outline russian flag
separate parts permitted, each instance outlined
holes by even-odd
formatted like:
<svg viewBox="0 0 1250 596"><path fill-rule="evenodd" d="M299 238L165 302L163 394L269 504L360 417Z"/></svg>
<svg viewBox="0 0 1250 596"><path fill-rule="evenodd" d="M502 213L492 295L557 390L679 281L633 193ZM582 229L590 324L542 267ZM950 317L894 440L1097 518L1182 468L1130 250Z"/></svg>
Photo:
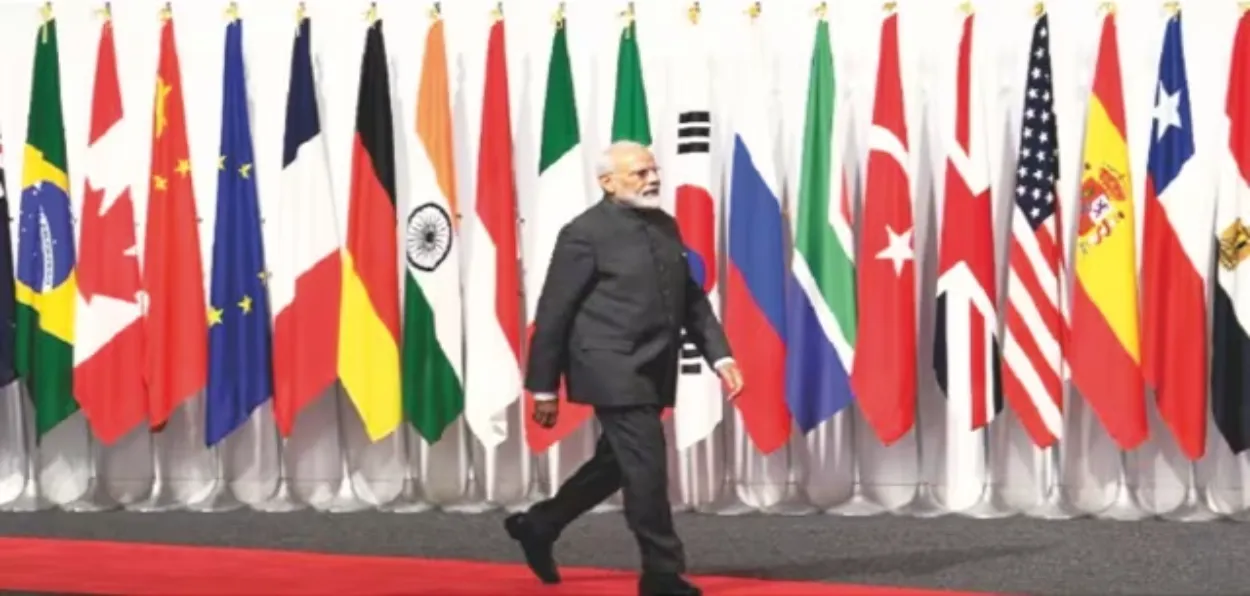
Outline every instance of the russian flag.
<svg viewBox="0 0 1250 596"><path fill-rule="evenodd" d="M750 437L761 452L770 453L785 445L791 433L791 417L785 401L786 348L785 289L787 269L780 195L780 169L777 162L778 126L774 119L778 111L771 100L775 87L762 42L761 24L752 23L753 51L745 63L733 116L734 143L728 206L728 252L725 324L727 335L745 380L745 389L735 401Z"/></svg>

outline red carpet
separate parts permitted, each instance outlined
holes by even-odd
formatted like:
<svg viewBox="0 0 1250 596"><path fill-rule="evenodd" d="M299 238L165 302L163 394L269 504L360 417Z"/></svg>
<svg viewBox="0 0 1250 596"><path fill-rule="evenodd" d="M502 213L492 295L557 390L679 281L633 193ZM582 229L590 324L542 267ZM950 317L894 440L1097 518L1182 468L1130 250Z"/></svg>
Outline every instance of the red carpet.
<svg viewBox="0 0 1250 596"><path fill-rule="evenodd" d="M549 596L636 595L636 574L620 571L563 567L563 584L543 587L523 565L411 558L338 555L299 552L217 548L94 541L0 538L0 591L15 590L86 594L239 596L244 595L399 595L480 596L521 595ZM695 579L708 595L864 596L939 595L952 596L971 593L817 583L774 581L720 577L700 577Z"/></svg>

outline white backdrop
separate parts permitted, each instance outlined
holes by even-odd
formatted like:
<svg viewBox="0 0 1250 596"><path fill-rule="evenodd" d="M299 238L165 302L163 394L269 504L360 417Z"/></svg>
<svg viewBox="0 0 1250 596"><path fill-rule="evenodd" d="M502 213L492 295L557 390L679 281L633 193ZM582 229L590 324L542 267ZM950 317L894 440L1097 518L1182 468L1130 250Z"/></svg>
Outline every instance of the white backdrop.
<svg viewBox="0 0 1250 596"><path fill-rule="evenodd" d="M770 457L756 453L732 419L717 436L672 459L672 493L681 505L725 513L754 509L788 513L830 508L851 499L857 466L862 498L894 510L928 503L959 511L991 497L990 510L1030 510L1042 500L1046 455L1035 449L1011 414L1000 417L985 436L945 426L944 403L931 371L936 224L942 201L944 148L953 126L953 84L961 13L956 0L901 0L898 4L921 274L918 430L888 449L880 446L853 413L843 413ZM301 415L285 459L297 498L324 507L338 494L373 506L396 500L410 477L428 502L467 510L473 502L515 507L547 492L591 453L594 429L588 427L541 457L531 457L519 441L520 413L513 413L513 438L486 454L460 423L432 448L407 431L370 445L343 396L328 396ZM765 0L759 25L768 29L776 66L776 82L744 81L734 78L747 4L741 0L704 0L701 26L713 30L717 45L714 118L726 113L736 85L776 83L782 102L786 168L791 181L796 179L816 2ZM211 257L226 1L173 1L206 272ZM976 53L987 104L1001 263L1005 201L1009 200L1033 10L1031 0L998 0L978 6ZM285 98L297 1L243 0L245 50L262 211L273 215L278 204ZM355 101L368 4L362 0L321 0L308 3L335 196L345 226ZM152 439L141 429L102 453L89 439L80 414L45 437L36 464L39 489L55 504L82 497L96 468L110 493L124 502L144 497L152 478ZM541 112L555 0L504 1L518 184L523 218L534 201ZM1075 213L1085 103L1091 84L1100 18L1096 0L1056 0L1048 3L1068 228ZM112 5L137 217L145 214L160 3L154 0L120 0ZM1185 7L1185 37L1199 159L1211 175L1225 137L1223 101L1237 9L1235 0L1190 0ZM571 0L566 12L584 145L589 153L607 144L622 0ZM493 1L457 0L443 4L453 90L459 191L465 212L472 209L487 33ZM1164 10L1157 1L1129 0L1119 4L1120 40L1135 198L1141 200ZM79 207L98 31L98 2L64 0L54 5L60 31L63 101L74 204ZM18 194L33 50L41 3L31 0L0 0L0 121L11 193ZM858 142L850 160L862 179L876 72L881 6L873 2L833 1L829 8L839 80L849 86ZM1100 513L1117 498L1121 457L1078 395L1069 395L1061 483L1068 501L1085 513ZM381 1L396 110L400 202L411 194L403 161L412 157L416 96L429 4L409 0ZM653 128L661 144L675 119L667 117L668 63L682 51L688 5L670 0L639 0L635 7ZM1139 507L1150 513L1170 512L1185 500L1191 471L1152 409L1151 441L1123 461ZM157 440L173 496L186 503L212 491L219 468L203 445L202 400L192 400ZM279 447L268 405L222 448L229 485L243 502L265 501L277 488ZM0 504L15 498L27 483L29 411L11 386L0 401ZM1198 464L1198 484L1214 509L1231 514L1250 505L1241 477L1250 468L1245 458L1234 458L1212 427L1207 456ZM290 272L273 262L274 284L289 280ZM730 140L725 126L716 127L722 153Z"/></svg>

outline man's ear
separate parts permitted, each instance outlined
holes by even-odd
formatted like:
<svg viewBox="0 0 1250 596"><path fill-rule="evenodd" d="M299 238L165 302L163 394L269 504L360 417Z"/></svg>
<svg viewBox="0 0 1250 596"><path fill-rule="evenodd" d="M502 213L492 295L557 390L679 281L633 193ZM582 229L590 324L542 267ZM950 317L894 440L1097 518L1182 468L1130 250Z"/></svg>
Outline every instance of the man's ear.
<svg viewBox="0 0 1250 596"><path fill-rule="evenodd" d="M604 175L599 177L599 184L602 190L610 194L615 191L615 185L612 177L608 175Z"/></svg>

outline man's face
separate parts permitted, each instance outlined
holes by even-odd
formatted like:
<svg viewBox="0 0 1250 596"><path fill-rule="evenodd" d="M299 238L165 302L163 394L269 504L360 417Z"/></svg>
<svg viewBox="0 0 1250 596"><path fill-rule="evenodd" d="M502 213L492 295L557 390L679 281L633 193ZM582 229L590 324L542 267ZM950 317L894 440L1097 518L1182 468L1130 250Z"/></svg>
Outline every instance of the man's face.
<svg viewBox="0 0 1250 596"><path fill-rule="evenodd" d="M604 177L601 181L604 190L621 200L639 207L659 208L660 204L660 176L654 157L650 151L644 148L630 148L621 149L613 153L615 169L611 175Z"/></svg>

